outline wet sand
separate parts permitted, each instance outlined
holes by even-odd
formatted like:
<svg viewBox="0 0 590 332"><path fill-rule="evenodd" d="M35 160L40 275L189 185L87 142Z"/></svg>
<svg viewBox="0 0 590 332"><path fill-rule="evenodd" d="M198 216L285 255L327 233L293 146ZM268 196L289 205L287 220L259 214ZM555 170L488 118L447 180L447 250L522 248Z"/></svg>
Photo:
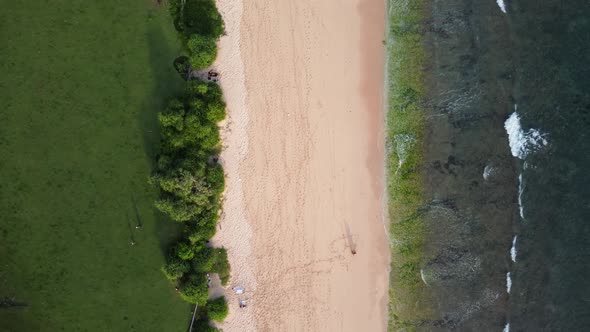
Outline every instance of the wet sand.
<svg viewBox="0 0 590 332"><path fill-rule="evenodd" d="M387 324L389 250L383 215L384 180L383 121L384 2L379 0L319 1L219 0L218 5L226 23L227 36L221 39L217 66L228 105L228 119L223 128L224 149L222 159L227 176L224 210L215 244L227 247L232 268L232 280L225 292L230 304L230 315L221 326L225 331L302 331L384 331ZM231 287L244 286L246 291L243 295L232 294ZM238 308L239 299L248 300L247 308Z"/></svg>

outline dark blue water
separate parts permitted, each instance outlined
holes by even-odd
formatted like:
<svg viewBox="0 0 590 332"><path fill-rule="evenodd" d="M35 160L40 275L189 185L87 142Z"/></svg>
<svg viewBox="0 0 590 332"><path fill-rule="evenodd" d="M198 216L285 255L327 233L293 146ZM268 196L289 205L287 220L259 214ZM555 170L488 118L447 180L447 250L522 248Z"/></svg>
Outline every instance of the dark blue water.
<svg viewBox="0 0 590 332"><path fill-rule="evenodd" d="M424 23L425 47L429 56L428 85L425 148L425 205L421 211L430 232L421 274L431 298L431 314L413 323L419 331L590 331L590 1L524 0L504 0L505 13L495 0L433 0Z"/></svg>
<svg viewBox="0 0 590 332"><path fill-rule="evenodd" d="M548 145L539 144L524 148L532 150L518 161L518 169L522 176L522 204L524 218L520 218L518 226L517 261L513 268L513 290L510 297L508 314L511 331L590 331L590 60L590 0L550 1L513 0L507 3L507 17L514 58L515 78L513 96L525 135L533 128L546 139Z"/></svg>

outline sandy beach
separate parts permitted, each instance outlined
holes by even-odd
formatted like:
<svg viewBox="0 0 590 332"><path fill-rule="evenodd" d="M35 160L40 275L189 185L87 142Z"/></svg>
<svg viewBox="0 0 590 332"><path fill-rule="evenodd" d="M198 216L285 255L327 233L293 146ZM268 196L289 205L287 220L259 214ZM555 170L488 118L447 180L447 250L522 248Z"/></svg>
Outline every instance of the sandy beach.
<svg viewBox="0 0 590 332"><path fill-rule="evenodd" d="M385 3L380 0L315 1L265 0L218 0L219 9L225 20L227 35L221 38L217 65L228 107L228 119L223 125L223 163L227 178L223 212L214 245L227 247L232 268L231 284L224 290L230 305L230 315L221 326L226 331L385 331L387 324L389 249L384 219L383 83ZM237 296L230 288L244 286L245 293ZM247 300L247 308L238 308L238 300Z"/></svg>

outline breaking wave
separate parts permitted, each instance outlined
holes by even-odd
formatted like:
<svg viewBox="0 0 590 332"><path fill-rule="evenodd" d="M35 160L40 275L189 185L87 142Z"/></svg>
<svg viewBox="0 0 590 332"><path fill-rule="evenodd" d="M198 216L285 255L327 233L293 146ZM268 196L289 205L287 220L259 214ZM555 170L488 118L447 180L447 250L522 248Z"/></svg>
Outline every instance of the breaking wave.
<svg viewBox="0 0 590 332"><path fill-rule="evenodd" d="M483 176L484 180L487 180L497 172L497 169L494 167L490 165L486 165L483 172Z"/></svg>
<svg viewBox="0 0 590 332"><path fill-rule="evenodd" d="M510 323L507 323L503 330L503 332L509 332L510 330Z"/></svg>
<svg viewBox="0 0 590 332"><path fill-rule="evenodd" d="M524 219L524 207L522 201L522 196L524 192L524 185L522 175L522 173L521 173L518 178L519 179L518 196L519 213L521 218Z"/></svg>
<svg viewBox="0 0 590 332"><path fill-rule="evenodd" d="M505 0L496 0L496 1L502 12L506 13L507 11L506 12L506 7L504 1Z"/></svg>
<svg viewBox="0 0 590 332"><path fill-rule="evenodd" d="M514 236L512 243L512 246L510 250L510 255L513 262L516 262L516 258L517 254L516 247L517 236Z"/></svg>
<svg viewBox="0 0 590 332"><path fill-rule="evenodd" d="M507 272L506 277L506 281L507 293L510 293L512 285L511 274L510 272Z"/></svg>
<svg viewBox="0 0 590 332"><path fill-rule="evenodd" d="M508 134L509 142L512 155L520 159L524 160L530 152L535 151L548 144L545 134L542 134L538 129L530 129L526 132L522 129L519 115L515 110L505 122L505 128Z"/></svg>
<svg viewBox="0 0 590 332"><path fill-rule="evenodd" d="M411 149L414 145L417 139L413 136L408 134L398 134L394 136L395 151L397 155L398 159L398 167L396 173L400 169L407 158Z"/></svg>

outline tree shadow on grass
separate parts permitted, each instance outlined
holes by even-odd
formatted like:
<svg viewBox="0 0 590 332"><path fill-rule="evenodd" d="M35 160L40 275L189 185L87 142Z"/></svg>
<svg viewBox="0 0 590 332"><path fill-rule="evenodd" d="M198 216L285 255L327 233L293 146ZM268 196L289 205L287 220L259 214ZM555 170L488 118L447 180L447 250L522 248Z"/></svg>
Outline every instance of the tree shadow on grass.
<svg viewBox="0 0 590 332"><path fill-rule="evenodd" d="M147 36L149 52L150 70L155 82L150 96L144 101L143 106L138 114L142 132L145 152L149 159L153 170L160 137L157 115L166 105L170 98L180 94L183 88L183 82L174 69L172 64L175 58L179 53L179 48L172 45L171 38L163 30L162 25L168 23L160 16L157 20L148 25ZM180 238L181 224L172 221L154 208L150 209L154 215L156 236L159 238L161 251L164 255L167 253L169 245ZM166 11L166 7L159 10Z"/></svg>

